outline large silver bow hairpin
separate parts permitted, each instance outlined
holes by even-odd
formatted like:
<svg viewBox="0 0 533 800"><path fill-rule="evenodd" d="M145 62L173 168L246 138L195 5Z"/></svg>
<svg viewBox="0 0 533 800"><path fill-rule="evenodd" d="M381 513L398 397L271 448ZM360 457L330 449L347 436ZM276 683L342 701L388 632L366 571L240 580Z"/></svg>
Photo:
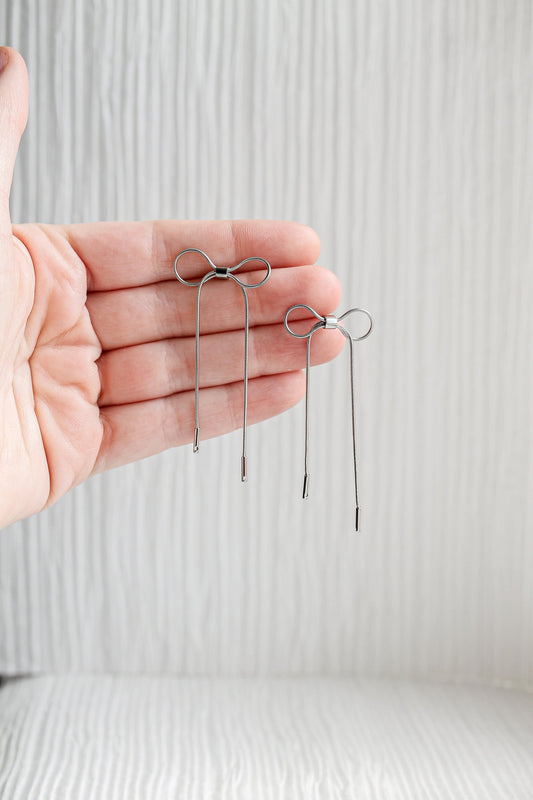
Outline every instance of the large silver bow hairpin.
<svg viewBox="0 0 533 800"><path fill-rule="evenodd" d="M245 344L244 367L244 401L241 470L241 480L246 481L247 475L246 439L247 425L248 379L249 306L247 290L260 287L267 281L271 273L271 267L268 261L259 257L251 257L244 259L232 267L217 267L205 252L196 248L188 248L181 251L176 257L174 263L174 272L179 282L188 286L197 288L196 335L195 393L195 427L193 443L193 451L198 453L199 447L200 430L199 419L199 365L200 321L200 301L202 288L210 280L216 278L232 280L241 288L245 303ZM181 276L178 271L178 261L188 253L196 253L203 257L211 268L199 281L188 281ZM233 274L246 264L252 262L260 262L266 267L266 275L262 280L255 283L246 283Z"/></svg>
<svg viewBox="0 0 533 800"><path fill-rule="evenodd" d="M351 395L352 432L355 497L355 531L359 530L360 513L358 493L356 447L355 406L355 389L353 343L365 339L372 330L373 322L369 312L361 308L352 308L338 317L333 315L321 316L310 306L303 304L297 304L290 307L285 315L284 324L287 331L297 339L307 339L306 372L305 425L305 444L304 467L303 498L307 498L308 494L310 474L308 470L309 452L309 430L310 356L311 340L314 333L321 328L334 329L341 331L350 344L350 373ZM289 326L288 319L291 313L297 309L305 309L315 316L318 320L307 333L298 334ZM368 328L362 335L355 337L340 323L349 316L356 313L362 313L368 318L369 324Z"/></svg>

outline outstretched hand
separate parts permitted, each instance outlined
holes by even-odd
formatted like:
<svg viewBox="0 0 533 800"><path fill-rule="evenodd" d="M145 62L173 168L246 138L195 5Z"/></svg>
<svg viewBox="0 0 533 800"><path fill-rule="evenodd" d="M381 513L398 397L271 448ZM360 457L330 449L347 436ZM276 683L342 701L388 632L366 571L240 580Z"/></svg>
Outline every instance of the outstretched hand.
<svg viewBox="0 0 533 800"><path fill-rule="evenodd" d="M318 237L310 228L294 223L255 220L206 222L172 221L62 225L10 225L9 198L14 162L27 116L28 92L25 64L18 52L5 47L8 59L0 77L0 527L44 508L92 474L192 441L194 426L196 292L178 283L173 272L174 257L186 246L205 250L217 265L232 265L249 256L261 256L272 263L272 277L260 290L250 292L249 423L258 422L290 408L304 393L305 343L288 336L281 323L288 306L304 302L327 314L339 304L339 282L329 270L312 265L319 253ZM242 293L232 281L217 281L206 287L202 296L200 394L202 439L222 434L242 425L244 326ZM313 351L313 364L333 358L343 346L343 336L318 336ZM193 281L204 273L186 275Z"/></svg>

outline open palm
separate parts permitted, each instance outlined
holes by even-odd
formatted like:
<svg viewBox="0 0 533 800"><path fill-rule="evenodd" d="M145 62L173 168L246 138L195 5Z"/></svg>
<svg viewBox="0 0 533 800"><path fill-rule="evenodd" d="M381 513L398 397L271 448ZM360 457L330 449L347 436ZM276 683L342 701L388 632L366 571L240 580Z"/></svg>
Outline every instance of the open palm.
<svg viewBox="0 0 533 800"><path fill-rule="evenodd" d="M272 277L260 290L249 292L250 312L249 422L259 421L289 408L302 397L305 345L286 334L281 323L285 310L294 303L307 303L326 314L337 306L340 292L337 280L329 271L313 265L319 249L317 236L309 228L293 223L261 221L99 223L64 226L10 224L8 202L14 161L27 114L27 79L23 60L17 52L8 49L9 61L0 75L0 448L0 526L45 508L89 475L193 440L194 411L196 291L177 283L173 271L174 256L187 246L205 250L217 265L232 265L249 256L261 256L272 263ZM200 398L203 440L229 431L242 424L244 321L242 293L231 281L217 281L206 289L202 300ZM316 363L334 357L343 345L340 335L319 337L312 358ZM192 264L186 278L194 280L202 276Z"/></svg>

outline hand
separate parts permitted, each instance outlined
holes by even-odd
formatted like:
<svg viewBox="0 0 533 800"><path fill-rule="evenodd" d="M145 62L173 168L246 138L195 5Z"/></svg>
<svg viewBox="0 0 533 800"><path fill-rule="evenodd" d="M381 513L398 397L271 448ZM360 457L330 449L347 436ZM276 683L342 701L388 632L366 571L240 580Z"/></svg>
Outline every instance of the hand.
<svg viewBox="0 0 533 800"><path fill-rule="evenodd" d="M194 418L196 291L178 283L173 274L173 259L184 247L199 247L219 265L232 265L249 256L260 256L272 262L272 277L262 288L248 292L250 306L249 423L258 422L294 406L304 393L305 342L289 337L282 325L285 310L294 303L307 303L323 313L330 313L340 302L339 283L331 271L312 265L320 251L317 236L310 228L293 223L261 221L98 223L63 226L27 224L11 226L8 202L14 162L27 115L28 89L24 62L16 51L6 48L8 63L0 74L0 527L45 508L90 475L192 441ZM202 293L200 399L202 441L242 426L244 309L241 291L232 281L214 281ZM344 337L329 333L313 340L313 364L333 358L342 348ZM187 279L198 279L201 274L187 274Z"/></svg>

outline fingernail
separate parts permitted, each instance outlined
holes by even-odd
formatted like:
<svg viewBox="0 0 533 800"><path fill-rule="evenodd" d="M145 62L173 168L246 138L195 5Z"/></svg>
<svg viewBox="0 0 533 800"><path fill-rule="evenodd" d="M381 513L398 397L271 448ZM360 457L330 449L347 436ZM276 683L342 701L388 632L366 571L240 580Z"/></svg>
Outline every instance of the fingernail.
<svg viewBox="0 0 533 800"><path fill-rule="evenodd" d="M9 52L4 47L0 48L0 72L2 71L7 64L9 59Z"/></svg>

